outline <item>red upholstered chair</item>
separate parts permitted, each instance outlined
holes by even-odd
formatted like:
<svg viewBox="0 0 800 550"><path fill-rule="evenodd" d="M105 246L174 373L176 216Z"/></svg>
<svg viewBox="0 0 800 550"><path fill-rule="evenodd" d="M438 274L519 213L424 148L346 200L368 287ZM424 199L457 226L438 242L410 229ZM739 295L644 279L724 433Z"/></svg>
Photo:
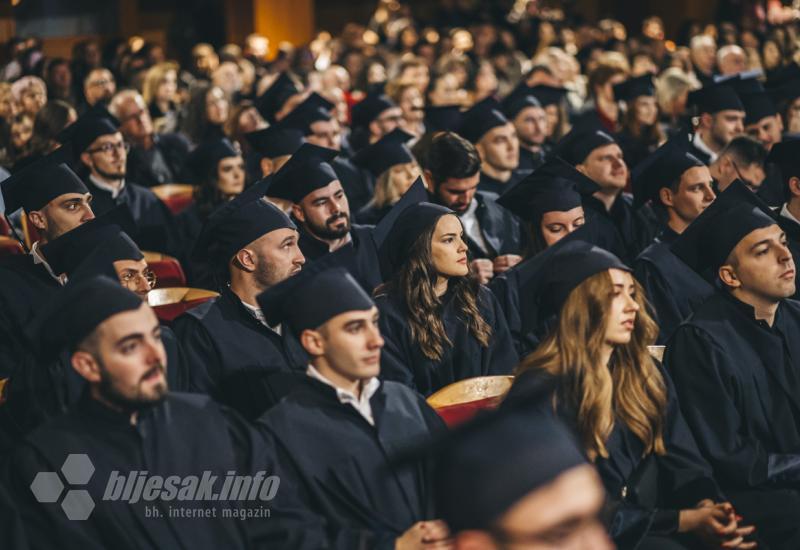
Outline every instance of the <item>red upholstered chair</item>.
<svg viewBox="0 0 800 550"><path fill-rule="evenodd" d="M152 187L151 189L156 196L164 202L173 214L177 214L184 210L193 202L195 187L188 184L171 183Z"/></svg>
<svg viewBox="0 0 800 550"><path fill-rule="evenodd" d="M175 258L171 256L155 252L143 251L148 267L157 275L156 288L186 287L186 278L180 262Z"/></svg>
<svg viewBox="0 0 800 550"><path fill-rule="evenodd" d="M21 217L21 222L23 234L23 238L26 246L30 249L33 243L40 239L40 235L39 231L29 220L27 214L23 214Z"/></svg>
<svg viewBox="0 0 800 550"><path fill-rule="evenodd" d="M12 255L24 254L25 252L21 244L15 239L11 237L5 236L0 236L0 258Z"/></svg>
<svg viewBox="0 0 800 550"><path fill-rule="evenodd" d="M512 385L514 376L485 376L472 378L456 382L445 387L428 397L427 402L443 419L448 426L452 427L470 419L481 410L493 409L498 406Z"/></svg>
<svg viewBox="0 0 800 550"><path fill-rule="evenodd" d="M0 236L11 236L11 230L5 217L5 216L0 215Z"/></svg>
<svg viewBox="0 0 800 550"><path fill-rule="evenodd" d="M201 289L185 287L175 287L173 288L164 288L151 290L148 295L148 303L154 310L159 319L163 322L170 322L185 312L192 308L218 296L217 292Z"/></svg>

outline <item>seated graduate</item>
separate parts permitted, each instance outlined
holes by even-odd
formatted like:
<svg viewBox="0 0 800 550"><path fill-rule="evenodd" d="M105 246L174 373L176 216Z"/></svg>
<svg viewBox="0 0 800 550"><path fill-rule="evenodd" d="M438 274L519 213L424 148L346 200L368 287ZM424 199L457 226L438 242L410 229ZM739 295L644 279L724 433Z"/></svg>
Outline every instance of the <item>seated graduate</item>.
<svg viewBox="0 0 800 550"><path fill-rule="evenodd" d="M451 383L476 376L509 374L518 360L500 305L492 293L470 276L463 226L454 211L428 202L406 207L400 212L380 248L381 260L387 282L376 290L376 302L381 312L380 324L386 343L382 363L382 378L399 381L426 396Z"/></svg>
<svg viewBox="0 0 800 550"><path fill-rule="evenodd" d="M647 74L632 78L613 86L613 93L615 101L625 103L626 108L621 118L621 131L615 136L622 150L627 165L632 170L651 153L655 151L665 138L659 123L659 111L653 79L653 75Z"/></svg>
<svg viewBox="0 0 800 550"><path fill-rule="evenodd" d="M337 175L329 163L337 155L336 151L306 143L302 145L283 167L274 174L266 191L266 196L292 202L291 212L300 233L299 246L307 260L314 261L341 248L350 247L356 252L357 264L352 271L365 289L372 290L382 282L377 257L377 252L372 237L372 227L352 224L349 203Z"/></svg>
<svg viewBox="0 0 800 550"><path fill-rule="evenodd" d="M641 163L632 176L635 200L639 205L651 200L654 209L666 212L667 223L653 242L634 261L634 274L645 290L648 301L653 307L659 330L657 343L664 344L683 320L714 291L712 286L672 254L669 248L672 243L712 202L716 196L712 188L712 180L708 168L688 151L688 138L683 134L678 134Z"/></svg>
<svg viewBox="0 0 800 550"><path fill-rule="evenodd" d="M180 259L187 258L187 254L192 250L206 220L215 209L241 193L245 187L244 161L238 148L226 138L217 138L201 143L190 155L188 163L194 178L186 182L197 186L194 195L194 202L176 217L175 221L179 232L180 250L184 253ZM187 267L192 264L184 261Z"/></svg>
<svg viewBox="0 0 800 550"><path fill-rule="evenodd" d="M451 209L460 217L464 226L470 257L471 267L482 283L486 284L496 274L504 272L520 261L524 245L519 222L513 214L497 205L495 194L478 191L481 161L474 145L454 132L446 132L434 137L426 155L425 177L432 201Z"/></svg>
<svg viewBox="0 0 800 550"><path fill-rule="evenodd" d="M726 542L735 548L754 528L739 526L732 506L724 499L682 416L674 386L646 349L655 339L657 327L646 311L644 294L627 266L611 253L581 241L570 240L554 245L536 277L529 283L537 297L542 320L555 313L556 322L535 352L525 358L506 401L525 400L527 392L539 389L545 381L554 383L553 398L545 404L574 430L589 460L595 464L611 500L609 531L620 548L661 548L662 537L674 542L669 548L687 548L678 542L683 534L693 535L690 540L705 543L705 547L716 548Z"/></svg>
<svg viewBox="0 0 800 550"><path fill-rule="evenodd" d="M522 82L502 101L503 113L514 126L519 141L519 163L516 169L520 172L528 172L540 167L545 161L550 148L546 145L548 120L545 108L526 83Z"/></svg>
<svg viewBox="0 0 800 550"><path fill-rule="evenodd" d="M220 281L220 296L191 309L176 319L173 324L192 370L190 390L207 393L251 419L257 417L284 395L295 379L294 371L303 372L308 358L292 335L282 327L271 328L267 324L256 299L259 294L300 271L306 260L298 247L298 231L287 215L263 198L263 191L268 181L261 181L215 212L208 220L196 248Z"/></svg>
<svg viewBox="0 0 800 550"><path fill-rule="evenodd" d="M675 382L682 409L700 449L713 468L715 477L741 514L757 525L761 536L771 548L800 548L800 434L800 337L800 303L787 299L795 293L795 265L785 237L770 208L740 182L733 182L673 243L672 252L719 289L677 329L667 344L665 363Z"/></svg>
<svg viewBox="0 0 800 550"><path fill-rule="evenodd" d="M424 543L443 548L449 532L441 522L435 521L429 489L431 481L423 460L402 468L390 464L389 456L406 446L421 442L444 429L442 421L419 395L400 384L379 379L383 340L378 328L378 311L373 302L353 278L341 268L326 267L325 261L312 264L295 276L259 296L259 302L269 323L290 328L311 357L305 380L259 420L260 427L274 439L283 475L281 483L297 489L306 507L326 520L331 547L344 549L363 548L424 548Z"/></svg>
<svg viewBox="0 0 800 550"><path fill-rule="evenodd" d="M102 214L121 204L128 205L138 228L136 241L142 248L179 256L179 247L173 216L162 201L150 190L126 179L128 145L124 140L119 128L119 121L109 114L102 105L97 105L60 133L57 140L71 147L76 163L81 167L78 171L92 195L92 207L96 215Z"/></svg>
<svg viewBox="0 0 800 550"><path fill-rule="evenodd" d="M357 212L356 219L363 224L376 225L386 214L422 173L420 168L406 143L414 136L398 128L383 137L377 142L366 147L353 157L353 162L359 166L363 166L375 177L374 194L371 200Z"/></svg>
<svg viewBox="0 0 800 550"><path fill-rule="evenodd" d="M453 545L456 550L498 550L506 548L549 548L591 550L610 550L613 546L600 519L605 492L595 469L586 461L573 436L564 425L549 412L539 413L535 394L521 406L503 406L500 410L482 415L416 451L410 457L433 457L433 490L437 508L453 535Z"/></svg>
<svg viewBox="0 0 800 550"><path fill-rule="evenodd" d="M264 504L260 497L252 501L220 498L214 501L216 517L199 520L192 514L209 506L197 478L210 475L221 481L229 472L263 478L267 475L281 475L268 441L234 413L204 396L169 392L165 376L166 358L157 319L151 308L136 295L104 276L69 284L41 314L39 335L43 348L54 354L67 350L72 367L89 384L80 401L67 412L51 419L27 436L10 457L3 481L16 503L32 548L170 548L248 548L284 544L288 548L320 548L322 540L307 540L319 536L321 526L293 504L289 486L282 483L270 502L270 520L245 522L222 511L245 513L249 507ZM69 457L74 461L77 453L88 458L93 468L81 488L84 500L67 510L52 498L36 500L30 486L39 473L60 471ZM156 489L152 500L139 497L104 498L114 479L125 480L142 472L165 479L177 475L183 493L197 498L175 500L167 484ZM290 533L299 540L276 539ZM293 522L300 522L304 525L290 529ZM84 521L68 519L71 513Z"/></svg>
<svg viewBox="0 0 800 550"><path fill-rule="evenodd" d="M800 140L794 139L774 144L767 158L768 162L772 163L778 167L782 179L784 202L780 207L777 222L781 228L785 231L789 248L792 253L793 258L800 258ZM800 298L800 290L796 289L795 293L791 298L796 299Z"/></svg>

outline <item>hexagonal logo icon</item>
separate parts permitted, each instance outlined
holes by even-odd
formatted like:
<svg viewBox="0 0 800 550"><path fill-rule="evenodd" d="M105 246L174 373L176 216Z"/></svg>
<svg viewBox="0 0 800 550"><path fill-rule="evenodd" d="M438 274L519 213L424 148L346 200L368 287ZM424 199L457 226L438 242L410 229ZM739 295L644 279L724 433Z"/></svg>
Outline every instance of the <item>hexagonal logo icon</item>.
<svg viewBox="0 0 800 550"><path fill-rule="evenodd" d="M64 488L64 486L57 472L39 472L36 475L30 487L37 501L41 503L53 503L57 502Z"/></svg>
<svg viewBox="0 0 800 550"><path fill-rule="evenodd" d="M95 470L94 466L86 454L69 454L65 460L60 471L61 475L57 472L41 472L37 473L30 487L37 501L41 503L57 503L67 486L68 489L61 503L61 507L68 519L80 521L88 519L94 508L95 504L89 492L83 489L76 489L71 487L88 484ZM62 481L66 479L66 484Z"/></svg>
<svg viewBox="0 0 800 550"><path fill-rule="evenodd" d="M68 491L61 505L68 519L72 520L81 521L88 519L95 506L94 502L88 491L74 489Z"/></svg>
<svg viewBox="0 0 800 550"><path fill-rule="evenodd" d="M95 470L94 466L89 458L86 454L70 454L66 459L61 469L63 475L69 485L86 485L89 481Z"/></svg>

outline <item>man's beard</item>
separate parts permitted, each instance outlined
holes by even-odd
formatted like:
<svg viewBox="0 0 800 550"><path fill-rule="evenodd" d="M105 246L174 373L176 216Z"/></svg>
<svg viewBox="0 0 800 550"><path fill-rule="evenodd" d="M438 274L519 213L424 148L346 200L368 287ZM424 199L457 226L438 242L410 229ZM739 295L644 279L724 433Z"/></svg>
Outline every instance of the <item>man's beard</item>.
<svg viewBox="0 0 800 550"><path fill-rule="evenodd" d="M350 232L350 221L348 213L340 213L327 219L324 225L318 225L307 219L306 223L311 233L323 240L334 240L343 238ZM344 219L346 223L340 229L332 229L331 225L335 222L340 220Z"/></svg>
<svg viewBox="0 0 800 550"><path fill-rule="evenodd" d="M254 272L254 277L258 286L265 290L270 288L289 278L296 273L293 265L293 270L288 272L284 272L280 270L270 262L263 258L259 257L257 266Z"/></svg>
<svg viewBox="0 0 800 550"><path fill-rule="evenodd" d="M107 180L111 180L112 181L124 179L126 176L126 171L119 173L107 172L96 166L95 165L95 169L100 176Z"/></svg>
<svg viewBox="0 0 800 550"><path fill-rule="evenodd" d="M164 378L164 383L153 388L155 395L151 396L143 396L141 391L142 381L138 383L136 396L132 398L123 394L116 388L114 379L105 368L102 362L98 361L100 368L101 379L98 390L102 398L121 409L127 413L143 410L158 404L163 401L168 390L165 375L166 368L160 364L156 365L145 374L143 378L149 375L155 369L160 369Z"/></svg>

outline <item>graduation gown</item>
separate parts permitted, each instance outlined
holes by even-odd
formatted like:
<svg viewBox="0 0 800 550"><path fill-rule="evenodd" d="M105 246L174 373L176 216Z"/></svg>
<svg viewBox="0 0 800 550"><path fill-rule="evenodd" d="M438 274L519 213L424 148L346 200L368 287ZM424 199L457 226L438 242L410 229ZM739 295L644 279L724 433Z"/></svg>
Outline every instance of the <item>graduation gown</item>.
<svg viewBox="0 0 800 550"><path fill-rule="evenodd" d="M658 144L650 145L626 131L622 131L615 136L616 140L622 149L625 162L631 171L643 160L650 154L658 148Z"/></svg>
<svg viewBox="0 0 800 550"><path fill-rule="evenodd" d="M255 419L285 396L308 365L308 357L296 339L287 331L282 335L263 325L248 311L231 289L226 287L219 297L193 308L174 321L174 327L191 368L190 390L207 394L235 409L249 419Z"/></svg>
<svg viewBox="0 0 800 550"><path fill-rule="evenodd" d="M190 143L183 135L175 133L155 134L153 138L154 144L148 151L138 147L132 147L127 160L127 174L130 179L145 187L152 187L158 185L170 183L179 183L179 177L182 173L190 148Z"/></svg>
<svg viewBox="0 0 800 550"><path fill-rule="evenodd" d="M488 288L480 285L477 300L480 314L492 330L489 345L485 348L475 338L461 319L451 292L443 294L440 313L447 335L452 345L446 347L442 360L434 361L425 356L416 342L412 340L406 307L398 297L391 295L378 296L375 301L381 313L379 321L381 332L385 342L381 358L381 377L385 380L395 380L415 389L426 397L447 385L465 379L479 376L511 374L519 360L501 306Z"/></svg>
<svg viewBox="0 0 800 550"><path fill-rule="evenodd" d="M660 331L657 343L661 345L665 344L680 323L691 314L693 310L710 296L714 290L712 286L671 252L670 245L679 236L667 226L656 240L639 255L633 265L635 277L645 289L649 301L653 306Z"/></svg>
<svg viewBox="0 0 800 550"><path fill-rule="evenodd" d="M367 204L357 212L355 219L359 224L366 225L377 225L391 209L393 205L388 205L381 208Z"/></svg>
<svg viewBox="0 0 800 550"><path fill-rule="evenodd" d="M765 178L759 188L755 193L771 207L780 207L786 200L786 184L779 166L773 163L766 163L764 167L765 169Z"/></svg>
<svg viewBox="0 0 800 550"><path fill-rule="evenodd" d="M607 508L609 532L620 549L634 548L647 536L676 536L680 509L694 508L700 500L709 499L722 503L727 500L713 478L711 468L702 456L681 412L675 389L666 373L660 369L667 385L667 401L664 430L664 443L667 451L665 455L645 454L644 443L618 418L606 443L608 457L597 457L595 465L608 495ZM509 404L525 399L526 393L538 390L544 381L558 385L557 379L541 371L529 370L518 376L506 399ZM561 399L555 413L578 437L578 410ZM542 407L536 414L553 413L551 400L544 400Z"/></svg>
<svg viewBox="0 0 800 550"><path fill-rule="evenodd" d="M339 156L334 159L330 164L337 176L347 197L349 206L351 212L357 212L372 199L374 191L374 182L371 176L353 164L349 159Z"/></svg>
<svg viewBox="0 0 800 550"><path fill-rule="evenodd" d="M493 193L497 195L500 195L512 184L526 176L529 172L517 169L513 171L510 179L504 182L492 177L481 171L478 187L478 190L484 192Z"/></svg>
<svg viewBox="0 0 800 550"><path fill-rule="evenodd" d="M525 246L525 240L520 222L512 213L496 203L494 194L478 191L473 200L479 201L475 214L484 240L489 248L486 252L472 239L465 233L465 237L471 259L482 258L493 259L498 256L508 254L521 254Z"/></svg>
<svg viewBox="0 0 800 550"><path fill-rule="evenodd" d="M619 256L622 260L630 265L633 261L646 247L650 245L661 229L661 224L652 209L647 206L634 210L632 197L626 193L619 193L610 210L606 210L605 205L598 199L594 197L588 197L584 198L583 204L589 216L596 220L598 224L606 226L603 230L611 233L614 227L617 231L624 247L624 256Z"/></svg>
<svg viewBox="0 0 800 550"><path fill-rule="evenodd" d="M519 148L519 162L517 170L528 173L534 170L543 164L546 159L546 151L543 149L538 152L533 152L521 146Z"/></svg>
<svg viewBox="0 0 800 550"><path fill-rule="evenodd" d="M5 480L16 503L33 548L130 549L189 548L193 549L246 548L320 548L320 528L292 499L291 486L281 483L274 501L203 500L165 500L103 499L112 477L127 476L130 471L144 471L149 476L207 477L204 472L216 477L210 490L220 492L227 471L247 476L264 469L266 476L281 474L268 441L233 412L200 395L170 393L162 402L139 412L136 425L131 425L129 416L116 412L91 398L87 393L73 410L49 421L28 436L11 457ZM73 483L88 492L95 505L88 519L83 521L68 520L59 503L37 503L29 487L38 472L58 472L69 454L87 454L94 468L88 483ZM264 521L222 517L225 511L266 504L272 516ZM170 514L169 509L207 509L216 508L216 518L182 518ZM292 529L287 526L296 522L302 526ZM152 510L158 510L160 517L152 517ZM297 540L283 539L289 533ZM202 480L197 492L204 490ZM275 531L281 525L281 534Z"/></svg>
<svg viewBox="0 0 800 550"><path fill-rule="evenodd" d="M299 490L302 501L311 511L327 519L330 547L345 550L360 548L393 549L396 538L418 521L435 519L430 490L431 480L423 462L404 469L389 465L390 459L399 452L426 441L430 436L444 429L442 421L421 397L400 384L384 381L370 400L375 426L369 424L352 405L340 402L333 387L307 376L294 391L260 419L259 426L275 440L279 464L287 479L284 483Z"/></svg>

